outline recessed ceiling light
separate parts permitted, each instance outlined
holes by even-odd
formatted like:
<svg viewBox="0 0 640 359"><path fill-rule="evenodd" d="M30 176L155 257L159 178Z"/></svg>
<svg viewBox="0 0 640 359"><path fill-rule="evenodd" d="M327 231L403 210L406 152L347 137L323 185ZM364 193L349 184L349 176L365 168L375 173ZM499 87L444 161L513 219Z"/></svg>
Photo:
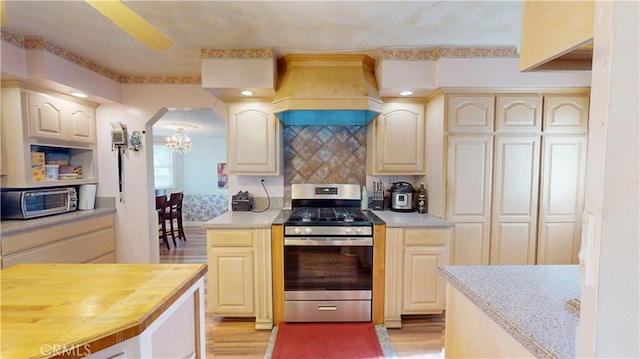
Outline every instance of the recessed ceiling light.
<svg viewBox="0 0 640 359"><path fill-rule="evenodd" d="M86 98L89 96L85 94L80 92L75 92L71 94L74 96L80 98Z"/></svg>
<svg viewBox="0 0 640 359"><path fill-rule="evenodd" d="M252 91L246 90L245 90L241 92L242 95L247 96L251 96L253 95Z"/></svg>
<svg viewBox="0 0 640 359"><path fill-rule="evenodd" d="M407 90L400 92L400 95L403 96L409 96L413 94L413 91Z"/></svg>

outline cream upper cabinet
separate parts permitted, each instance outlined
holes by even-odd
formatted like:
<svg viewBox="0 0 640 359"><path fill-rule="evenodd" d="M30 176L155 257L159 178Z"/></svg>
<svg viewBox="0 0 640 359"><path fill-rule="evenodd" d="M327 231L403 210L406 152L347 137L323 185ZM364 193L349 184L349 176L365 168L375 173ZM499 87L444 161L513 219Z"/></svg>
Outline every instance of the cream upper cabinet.
<svg viewBox="0 0 640 359"><path fill-rule="evenodd" d="M228 105L227 138L228 174L241 175L272 176L280 175L282 163L282 125L273 113L273 105L269 103L232 103Z"/></svg>
<svg viewBox="0 0 640 359"><path fill-rule="evenodd" d="M491 249L490 264L535 264L536 258L537 223L538 213L538 195L540 151L540 135L520 135L514 136L500 135L495 137L495 163L493 185L493 207L490 245Z"/></svg>
<svg viewBox="0 0 640 359"><path fill-rule="evenodd" d="M495 97L492 95L476 94L453 94L446 97L447 106L447 128L449 133L458 132L492 132L494 128L494 107Z"/></svg>
<svg viewBox="0 0 640 359"><path fill-rule="evenodd" d="M544 123L544 130L546 134L555 133L564 133L587 134L589 106L589 95L548 95L544 97L545 106L544 111L545 120Z"/></svg>
<svg viewBox="0 0 640 359"><path fill-rule="evenodd" d="M425 173L425 108L424 104L400 102L383 103L382 113L368 125L367 154L367 174L393 174L420 175Z"/></svg>
<svg viewBox="0 0 640 359"><path fill-rule="evenodd" d="M29 137L44 139L52 139L56 140L91 143L95 143L96 139L95 128L95 111L93 108L51 96L32 92L24 92L25 99L23 102L26 107L26 111L28 119L28 133Z"/></svg>
<svg viewBox="0 0 640 359"><path fill-rule="evenodd" d="M516 132L520 133L527 132L540 132L542 125L542 95L498 95L496 101L496 132L501 133Z"/></svg>
<svg viewBox="0 0 640 359"><path fill-rule="evenodd" d="M98 162L95 128L95 105L88 102L68 100L64 95L35 89L11 82L2 82L2 100L1 113L2 133L2 155L6 161L2 161L2 187L22 188L52 186L65 186L96 183L98 176ZM82 176L77 179L52 181L39 176L37 156L44 156L46 161L51 154L55 154L59 162L75 167ZM36 156L36 166L32 168L32 156Z"/></svg>

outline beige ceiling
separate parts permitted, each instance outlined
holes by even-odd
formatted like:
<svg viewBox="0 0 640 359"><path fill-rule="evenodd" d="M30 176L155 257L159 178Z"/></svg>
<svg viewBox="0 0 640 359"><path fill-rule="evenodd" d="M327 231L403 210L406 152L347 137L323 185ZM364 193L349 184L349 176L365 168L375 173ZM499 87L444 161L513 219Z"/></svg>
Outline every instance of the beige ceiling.
<svg viewBox="0 0 640 359"><path fill-rule="evenodd" d="M124 75L173 76L199 76L201 71L201 49L230 48L272 48L277 58L290 53L332 53L351 52L366 53L375 58L381 49L412 49L443 45L452 46L518 46L520 33L521 1L508 1L122 1L129 7L173 40L173 46L161 53L149 50L83 1L39 1L5 0L7 24L2 28L16 35L41 37L54 44ZM163 136L173 133L178 125L193 126L186 131L190 136L224 132L224 122L208 110L203 111L172 109L154 127L157 134Z"/></svg>
<svg viewBox="0 0 640 359"><path fill-rule="evenodd" d="M28 1L6 0L7 26L3 28L17 35L41 37L61 47L125 75L168 75L199 76L201 63L200 50L204 48L273 48L277 57L290 53L318 53L363 52L375 57L380 49L409 49L442 45L457 46L519 46L521 2L516 0L510 1L122 1L174 41L173 46L163 52L155 52L146 48L83 1Z"/></svg>

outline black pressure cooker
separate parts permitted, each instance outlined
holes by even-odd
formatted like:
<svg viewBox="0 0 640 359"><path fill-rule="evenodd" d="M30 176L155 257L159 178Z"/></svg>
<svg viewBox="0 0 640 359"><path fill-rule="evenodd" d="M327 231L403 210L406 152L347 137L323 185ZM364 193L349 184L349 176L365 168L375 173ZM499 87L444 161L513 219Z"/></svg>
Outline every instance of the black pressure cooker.
<svg viewBox="0 0 640 359"><path fill-rule="evenodd" d="M394 211L403 212L411 212L416 210L416 204L415 198L416 192L414 188L410 183L404 182L394 182L389 190L390 194L390 200L389 204L390 210Z"/></svg>

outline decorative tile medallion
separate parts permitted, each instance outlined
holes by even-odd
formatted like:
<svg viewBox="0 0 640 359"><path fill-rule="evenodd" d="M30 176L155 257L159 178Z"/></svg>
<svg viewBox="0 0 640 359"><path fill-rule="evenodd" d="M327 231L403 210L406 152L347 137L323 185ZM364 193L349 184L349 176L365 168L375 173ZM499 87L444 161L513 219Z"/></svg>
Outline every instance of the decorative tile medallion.
<svg viewBox="0 0 640 359"><path fill-rule="evenodd" d="M284 164L285 204L290 204L290 188L292 183L332 183L363 184L366 180L366 126L286 126L284 130L283 150L284 154Z"/></svg>

